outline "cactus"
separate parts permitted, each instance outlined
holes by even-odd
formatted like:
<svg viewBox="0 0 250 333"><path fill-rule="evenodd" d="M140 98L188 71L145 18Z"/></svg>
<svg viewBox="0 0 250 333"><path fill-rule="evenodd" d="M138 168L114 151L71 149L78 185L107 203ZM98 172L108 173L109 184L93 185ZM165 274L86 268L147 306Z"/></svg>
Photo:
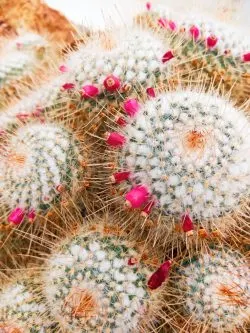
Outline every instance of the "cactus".
<svg viewBox="0 0 250 333"><path fill-rule="evenodd" d="M43 275L44 285L44 293L50 305L51 312L56 319L67 332L133 332L141 329L144 333L150 325L154 327L163 293L161 288L154 290L154 281L147 282L153 271L149 260L135 244L128 241L122 231L117 226L101 223L93 224L83 230L77 231L73 238L65 240L50 257ZM171 264L166 264L165 277Z"/></svg>
<svg viewBox="0 0 250 333"><path fill-rule="evenodd" d="M201 254L185 260L181 263L178 272L178 279L175 279L176 287L181 295L183 303L185 317L190 316L190 321L196 324L199 328L208 326L212 328L217 332L239 332L246 327L250 320L249 303L250 305L250 287L249 283L250 275L250 270L246 258L237 251L233 251L228 248L220 249L211 249L205 254ZM191 332L197 332L194 328Z"/></svg>
<svg viewBox="0 0 250 333"><path fill-rule="evenodd" d="M93 120L103 111L111 112L125 97L139 90L146 89L157 83L164 81L170 74L173 66L164 57L168 47L167 43L164 44L161 39L150 32L146 32L139 29L131 28L117 31L112 34L105 33L97 38L97 35L85 46L80 46L79 50L70 54L68 59L65 64L60 66L61 73L32 93L21 100L15 105L9 108L1 115L0 124L1 129L15 121L17 114L32 114L38 107L48 112L52 112L55 116L59 115L69 117L73 114L75 119L78 115L84 121L87 119Z"/></svg>
<svg viewBox="0 0 250 333"><path fill-rule="evenodd" d="M17 85L20 89L20 84L23 83L28 82L32 75L42 67L45 62L45 57L47 51L48 54L49 44L42 36L32 33L27 33L24 34L13 39L11 39L3 43L2 50L0 57L0 93L2 96L2 98L9 94L17 91Z"/></svg>
<svg viewBox="0 0 250 333"><path fill-rule="evenodd" d="M80 154L80 143L75 139L73 134L61 125L46 123L35 123L27 124L17 129L15 133L7 137L7 145L2 145L3 153L0 159L1 165L1 177L0 184L2 205L11 210L11 212L8 217L8 221L16 225L22 223L25 217L33 221L37 215L43 214L54 204L59 201L61 193L69 191L72 194L79 185L81 155Z"/></svg>
<svg viewBox="0 0 250 333"><path fill-rule="evenodd" d="M53 325L48 315L48 310L43 296L41 296L41 286L31 277L26 278L19 278L15 281L2 287L0 293L0 331L5 333L29 333L50 332L49 328Z"/></svg>
<svg viewBox="0 0 250 333"><path fill-rule="evenodd" d="M113 149L109 155L115 163L116 171L111 178L113 183L118 184L125 195L126 203L129 207L141 209L146 216L152 210L162 216L180 219L191 227L193 222L199 223L207 228L216 229L227 223L226 230L230 229L230 222L222 218L234 212L239 212L239 207L249 199L250 161L248 156L250 128L248 120L242 111L238 110L228 101L212 91L204 92L197 90L179 90L173 92L163 93L143 103L135 99L130 99L125 101L123 108L127 116L127 125L123 126L118 132L108 132L106 142ZM231 222L237 224L236 220Z"/></svg>
<svg viewBox="0 0 250 333"><path fill-rule="evenodd" d="M138 22L151 27L155 31L162 32L166 37L174 33L175 37L171 41L182 39L186 41L179 49L176 55L183 63L187 73L192 69L203 69L204 76L211 78L220 86L221 81L223 83L222 88L231 91L233 97L238 103L242 103L248 100L250 89L250 40L246 35L244 29L240 30L229 23L222 22L202 15L198 13L190 15L180 15L164 7L160 7L141 15L137 19ZM190 60L192 56L192 61L185 62L185 58Z"/></svg>

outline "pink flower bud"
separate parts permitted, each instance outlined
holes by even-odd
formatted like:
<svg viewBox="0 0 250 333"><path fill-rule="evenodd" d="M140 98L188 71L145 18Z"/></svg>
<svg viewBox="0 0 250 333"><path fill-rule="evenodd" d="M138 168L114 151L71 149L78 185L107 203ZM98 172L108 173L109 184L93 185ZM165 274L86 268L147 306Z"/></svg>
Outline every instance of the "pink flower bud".
<svg viewBox="0 0 250 333"><path fill-rule="evenodd" d="M151 8L152 6L150 2L147 2L146 4L146 8L148 11L152 9Z"/></svg>
<svg viewBox="0 0 250 333"><path fill-rule="evenodd" d="M216 36L212 35L208 37L206 41L207 46L208 48L212 48L215 47L218 41L218 38Z"/></svg>
<svg viewBox="0 0 250 333"><path fill-rule="evenodd" d="M190 33L194 40L197 40L199 38L200 32L198 28L198 26L197 28L194 24L189 30Z"/></svg>
<svg viewBox="0 0 250 333"><path fill-rule="evenodd" d="M184 213L186 214L183 214L181 219L182 227L183 231L188 235L192 235L193 233L194 227L193 222L189 214L188 213Z"/></svg>
<svg viewBox="0 0 250 333"><path fill-rule="evenodd" d="M156 272L152 274L148 282L148 287L153 290L156 289L161 286L164 281L168 278L170 270L172 263L169 259L168 261L164 262L156 271Z"/></svg>
<svg viewBox="0 0 250 333"><path fill-rule="evenodd" d="M129 99L124 102L124 109L127 114L131 117L133 117L139 110L140 106L137 100L135 99Z"/></svg>
<svg viewBox="0 0 250 333"><path fill-rule="evenodd" d="M33 223L36 217L36 214L34 209L32 209L28 212L27 217L29 220L29 222Z"/></svg>
<svg viewBox="0 0 250 333"><path fill-rule="evenodd" d="M131 173L126 171L124 172L120 172L114 173L111 177L112 184L113 183L120 183L124 181L129 179L130 174Z"/></svg>
<svg viewBox="0 0 250 333"><path fill-rule="evenodd" d="M62 89L65 90L70 90L75 88L75 84L73 83L64 83L66 84L62 85Z"/></svg>
<svg viewBox="0 0 250 333"><path fill-rule="evenodd" d="M171 31L175 31L176 29L176 23L174 21L170 20L168 23L169 28Z"/></svg>
<svg viewBox="0 0 250 333"><path fill-rule="evenodd" d="M64 65L61 65L59 68L59 70L60 72L65 73L69 71L68 67Z"/></svg>
<svg viewBox="0 0 250 333"><path fill-rule="evenodd" d="M82 97L87 98L92 98L98 95L99 93L99 89L93 85L86 85L82 87L81 92Z"/></svg>
<svg viewBox="0 0 250 333"><path fill-rule="evenodd" d="M158 25L163 28L167 28L168 26L168 20L164 18L160 18L159 20L158 18Z"/></svg>
<svg viewBox="0 0 250 333"><path fill-rule="evenodd" d="M122 117L117 117L116 116L115 121L119 126L124 127L128 124L127 123L126 120Z"/></svg>
<svg viewBox="0 0 250 333"><path fill-rule="evenodd" d="M18 225L22 223L24 219L25 215L25 211L21 208L16 208L9 214L8 218L8 222L9 222L13 224Z"/></svg>
<svg viewBox="0 0 250 333"><path fill-rule="evenodd" d="M175 57L174 56L174 55L172 51L170 51L172 50L168 51L164 54L162 58L162 62L165 63Z"/></svg>
<svg viewBox="0 0 250 333"><path fill-rule="evenodd" d="M125 141L126 141L124 136L116 132L110 132L112 133L107 133L106 135L107 139L106 140L107 144L108 144L114 147L118 147L124 145Z"/></svg>
<svg viewBox="0 0 250 333"><path fill-rule="evenodd" d="M250 60L250 52L243 55L243 61L245 62L249 62Z"/></svg>
<svg viewBox="0 0 250 333"><path fill-rule="evenodd" d="M131 208L140 208L148 199L149 193L146 187L144 186L136 186L125 195L126 203L127 206Z"/></svg>
<svg viewBox="0 0 250 333"><path fill-rule="evenodd" d="M156 97L155 91L154 88L150 87L146 89L147 94L148 96L153 98Z"/></svg>
<svg viewBox="0 0 250 333"><path fill-rule="evenodd" d="M120 79L119 78L114 76L115 75L111 75L107 76L103 83L106 90L110 92L113 92L119 89L121 85Z"/></svg>

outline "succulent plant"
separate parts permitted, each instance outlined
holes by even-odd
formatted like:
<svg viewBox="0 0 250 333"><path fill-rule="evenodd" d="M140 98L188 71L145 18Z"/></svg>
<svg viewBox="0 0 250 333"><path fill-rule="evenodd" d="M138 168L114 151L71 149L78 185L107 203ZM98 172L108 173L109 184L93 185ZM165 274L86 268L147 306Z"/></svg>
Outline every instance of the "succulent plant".
<svg viewBox="0 0 250 333"><path fill-rule="evenodd" d="M132 243L126 240L118 226L98 223L79 231L72 237L59 244L48 260L48 264L43 274L44 286L44 293L50 305L50 311L63 328L69 332L133 332L142 329L144 333L150 325L154 326L163 295L162 288L155 289L160 286L164 279L156 285L155 278L151 264L147 263L145 255ZM166 278L170 267L170 262L166 262L160 273Z"/></svg>
<svg viewBox="0 0 250 333"><path fill-rule="evenodd" d="M28 333L51 332L49 329L52 325L44 298L41 294L41 287L33 280L35 279L30 277L28 278L19 278L18 280L6 285L1 286L0 297L0 331L6 333Z"/></svg>
<svg viewBox="0 0 250 333"><path fill-rule="evenodd" d="M250 275L250 270L246 258L238 252L227 248L221 249L209 249L207 253L198 255L181 262L178 272L179 278L175 280L176 286L181 294L184 308L184 316L190 316L190 321L201 327L208 327L212 328L217 332L241 332L250 321L250 314L249 310L250 298L250 287L249 283Z"/></svg>
<svg viewBox="0 0 250 333"><path fill-rule="evenodd" d="M51 80L40 87L3 112L0 119L0 126L2 130L16 122L16 117L24 117L37 115L37 109L51 113L57 117L73 117L84 121L89 120L98 122L98 115L106 111L109 116L125 97L134 94L138 91L145 93L148 88L167 79L172 70L170 59L166 52L168 48L168 43L163 41L151 32L135 28L124 29L110 33L103 33L98 39L95 35L86 45L80 46L78 50L69 54L68 59L59 69L61 73L54 76Z"/></svg>
<svg viewBox="0 0 250 333"><path fill-rule="evenodd" d="M52 205L59 201L61 193L68 191L72 194L77 187L80 175L80 163L81 159L79 142L75 139L73 134L64 127L55 123L38 123L29 123L17 129L14 133L9 135L2 146L3 153L0 159L1 165L1 178L0 182L1 198L1 204L11 211L8 217L8 221L16 225L21 224L25 217L33 221L38 214L44 214Z"/></svg>
<svg viewBox="0 0 250 333"><path fill-rule="evenodd" d="M174 55L182 61L188 75L191 70L203 69L203 76L210 78L222 88L230 91L233 97L237 102L242 103L248 100L250 89L250 41L244 30L229 23L224 22L211 18L200 13L185 14L175 13L171 10L162 6L151 10L137 18L138 22L143 23L166 36L174 34L174 38L170 39L174 42L181 39L185 41ZM189 61L185 62L188 57Z"/></svg>
<svg viewBox="0 0 250 333"><path fill-rule="evenodd" d="M246 202L249 197L250 167L250 160L248 156L250 128L248 119L243 112L235 108L231 103L214 92L204 92L196 90L180 90L160 94L144 103L134 99L125 100L123 108L127 116L127 124L120 128L119 132L108 132L106 142L112 149L109 155L114 163L116 171L111 178L114 184L118 184L125 195L126 202L129 207L142 210L147 216L152 209L158 215L182 220L191 227L193 222L201 223L204 227L219 228L225 223L223 217L239 210L240 205ZM228 222L227 229L231 228Z"/></svg>
<svg viewBox="0 0 250 333"><path fill-rule="evenodd" d="M4 94L4 91L8 89L14 88L18 81L20 82L26 78L31 76L37 70L41 67L44 60L46 51L49 47L49 42L43 37L34 33L27 33L19 36L6 41L2 46L2 51L0 55L0 88L1 94Z"/></svg>

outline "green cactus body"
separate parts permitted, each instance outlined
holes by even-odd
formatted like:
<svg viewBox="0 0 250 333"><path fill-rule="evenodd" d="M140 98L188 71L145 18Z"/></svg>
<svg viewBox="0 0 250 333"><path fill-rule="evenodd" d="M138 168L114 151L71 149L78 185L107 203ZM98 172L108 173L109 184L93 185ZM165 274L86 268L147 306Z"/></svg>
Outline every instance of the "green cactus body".
<svg viewBox="0 0 250 333"><path fill-rule="evenodd" d="M94 230L90 232L80 232L73 238L61 245L49 260L47 268L44 273L44 292L50 304L51 312L60 324L70 332L130 332L138 331L139 327L143 327L143 322L149 322L153 320L151 312L154 301L162 299L157 291L151 292L147 287L147 280L152 271L149 266L138 260L140 256L139 252L134 248L122 237L114 236L104 227L105 232Z"/></svg>
<svg viewBox="0 0 250 333"><path fill-rule="evenodd" d="M51 332L49 329L51 327L52 323L49 318L46 304L43 297L41 295L40 287L34 283L32 279L24 279L4 287L0 293L0 331L10 333L28 333Z"/></svg>
<svg viewBox="0 0 250 333"><path fill-rule="evenodd" d="M12 210L19 209L22 214L30 215L45 213L49 207L58 201L62 192L67 191L71 193L73 188L77 186L79 175L79 165L80 155L79 144L68 130L56 124L50 123L32 123L19 128L14 134L10 135L5 154L1 158L1 180L0 184L2 204Z"/></svg>
<svg viewBox="0 0 250 333"><path fill-rule="evenodd" d="M250 284L249 286L250 272L246 258L237 252L226 249L211 249L208 253L183 261L178 272L180 277L177 281L178 290L183 293L184 305L186 313L192 316L192 320L197 324L207 325L215 329L219 332L233 332L237 328L244 328L249 321L250 317L249 307L250 297Z"/></svg>

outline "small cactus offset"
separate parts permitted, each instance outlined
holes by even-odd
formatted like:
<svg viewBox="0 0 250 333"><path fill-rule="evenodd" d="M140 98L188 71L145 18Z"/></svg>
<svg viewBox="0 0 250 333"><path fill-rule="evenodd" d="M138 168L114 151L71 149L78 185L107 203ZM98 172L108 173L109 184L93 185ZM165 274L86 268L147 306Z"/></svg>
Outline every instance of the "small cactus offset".
<svg viewBox="0 0 250 333"><path fill-rule="evenodd" d="M28 32L13 39L5 41L2 46L2 49L0 55L0 92L4 97L4 93L10 89L15 89L18 82L25 81L25 79L31 77L32 74L41 67L45 60L46 56L46 49L48 50L49 46L49 42L43 37L34 33L28 33Z"/></svg>
<svg viewBox="0 0 250 333"><path fill-rule="evenodd" d="M53 323L51 322L45 300L41 293L41 288L34 278L30 277L25 279L21 278L7 285L1 286L0 295L0 331L4 333L28 333L51 332L53 331L48 329L53 326Z"/></svg>
<svg viewBox="0 0 250 333"><path fill-rule="evenodd" d="M175 13L170 9L162 7L156 8L137 18L139 23L150 27L166 36L173 35L172 41L182 39L185 41L175 54L177 58L182 59L187 73L192 69L203 69L203 75L213 79L218 86L223 82L222 89L230 90L232 96L238 103L242 103L248 100L250 91L250 40L243 29L241 30L229 23L218 21L220 20L210 18L198 13L191 15ZM193 61L184 62L186 58Z"/></svg>
<svg viewBox="0 0 250 333"><path fill-rule="evenodd" d="M128 242L119 227L113 225L98 223L76 233L74 237L63 242L50 257L43 275L44 283L44 292L50 305L51 312L56 319L67 332L110 332L114 333L123 332L136 332L141 329L145 333L149 327L153 328L159 314L163 293L161 288L153 290L160 286L163 280L156 285L155 279L150 261L150 257L137 248L134 243ZM166 278L171 265L168 261L164 267L164 277Z"/></svg>
<svg viewBox="0 0 250 333"><path fill-rule="evenodd" d="M227 100L212 91L206 93L198 90L180 90L163 93L143 103L135 99L130 99L125 101L123 108L127 114L127 125L123 126L118 132L111 132L107 133L106 143L113 149L110 154L116 166L116 171L111 178L114 184L119 184L122 193L126 192L125 197L126 203L130 208L141 209L144 215L149 215L151 210L172 221L173 216L193 230L193 221L208 229L223 229L230 230L230 222L237 230L237 219L223 218L235 212L240 212L239 208L249 199L250 171L250 160L248 154L250 138L250 124L243 112L237 109Z"/></svg>
<svg viewBox="0 0 250 333"><path fill-rule="evenodd" d="M249 309L250 301L250 270L246 258L238 252L230 250L226 248L220 249L209 249L207 253L198 255L183 261L178 269L178 278L175 279L176 287L181 294L182 302L184 306L183 313L187 321L190 325L194 325L191 331L193 332L200 331L201 327L209 327L213 329L217 332L240 332L246 328L250 321L250 313Z"/></svg>
<svg viewBox="0 0 250 333"><path fill-rule="evenodd" d="M7 144L2 146L2 155L0 159L1 165L1 178L0 182L1 198L1 205L11 211L8 217L8 221L16 225L22 223L25 217L33 221L37 215L45 213L54 204L59 201L64 192L73 194L79 184L80 173L81 151L80 143L76 140L71 132L61 125L46 122L44 123L35 123L27 124L17 129L14 133L7 136Z"/></svg>

